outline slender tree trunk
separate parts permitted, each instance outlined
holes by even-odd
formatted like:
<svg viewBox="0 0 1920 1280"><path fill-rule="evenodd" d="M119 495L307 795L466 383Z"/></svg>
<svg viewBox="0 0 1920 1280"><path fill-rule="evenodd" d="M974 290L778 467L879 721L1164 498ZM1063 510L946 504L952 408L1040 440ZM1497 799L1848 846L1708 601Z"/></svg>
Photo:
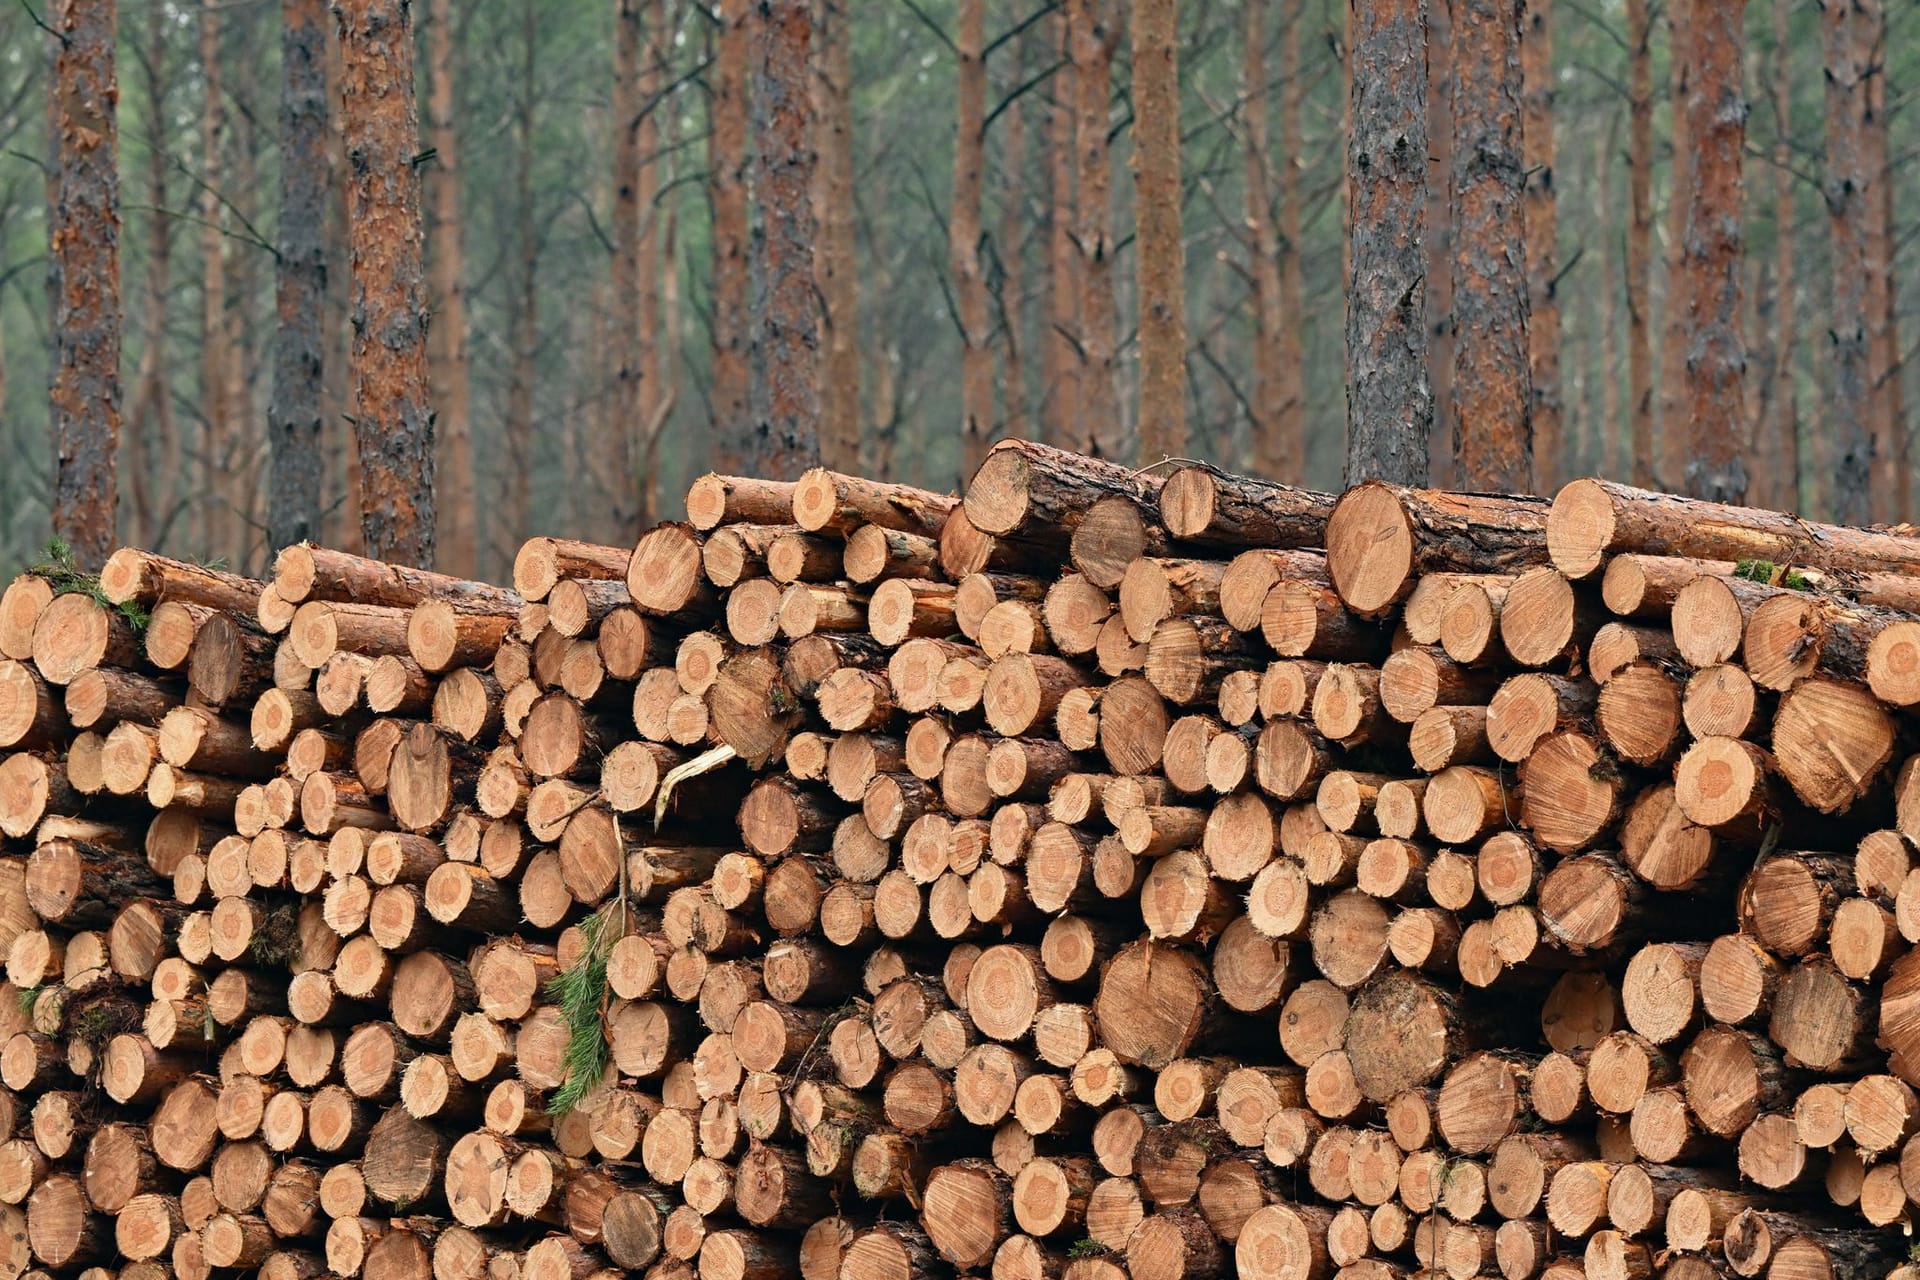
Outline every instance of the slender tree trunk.
<svg viewBox="0 0 1920 1280"><path fill-rule="evenodd" d="M634 128L639 158L637 198L640 231L633 282L638 309L638 416L626 431L637 434L636 459L638 466L638 528L648 527L657 517L659 480L651 465L653 439L664 397L661 375L660 342L660 213L657 200L661 159L658 97L668 38L665 5L655 5L644 35L637 84L637 116Z"/></svg>
<svg viewBox="0 0 1920 1280"><path fill-rule="evenodd" d="M1067 0L1072 60L1075 67L1078 240L1080 271L1081 440L1094 455L1119 461L1132 455L1117 392L1117 321L1112 259L1111 166L1108 134L1112 59L1120 37L1113 0Z"/></svg>
<svg viewBox="0 0 1920 1280"><path fill-rule="evenodd" d="M1878 195L1881 206L1881 223L1889 230L1885 275L1885 316L1882 336L1885 412L1889 425L1888 445L1893 454L1893 508L1889 519L1908 524L1913 518L1913 494L1910 464L1910 431L1905 407L1904 384L1904 349L1900 343L1897 262L1897 242L1893 206L1895 184L1892 171L1885 162L1886 129L1890 127L1883 104L1880 145L1882 178ZM1887 39L1884 33L1887 14L1882 10L1882 74L1875 79L1884 98Z"/></svg>
<svg viewBox="0 0 1920 1280"><path fill-rule="evenodd" d="M1873 17L1862 143L1868 189L1863 208L1868 269L1865 298L1868 312L1871 425L1873 444L1871 512L1875 522L1899 522L1905 505L1904 444L1895 406L1898 356L1894 321L1891 188L1893 177L1888 165L1888 121L1886 86L1888 69L1887 16L1883 3Z"/></svg>
<svg viewBox="0 0 1920 1280"><path fill-rule="evenodd" d="M1601 403L1598 440L1592 453L1606 478L1618 479L1626 472L1622 459L1617 307L1619 295L1618 264L1613 245L1609 244L1602 249L1598 328L1599 332ZM1614 154L1618 130L1612 127L1596 137L1596 208L1612 209Z"/></svg>
<svg viewBox="0 0 1920 1280"><path fill-rule="evenodd" d="M81 565L98 569L114 546L118 503L117 472L121 410L120 380L121 314L118 245L120 224L116 116L118 88L114 57L116 14L115 0L59 0L48 15L58 36L50 88L57 152L49 243L56 266L52 321L51 410L54 464L51 508L53 535L65 542Z"/></svg>
<svg viewBox="0 0 1920 1280"><path fill-rule="evenodd" d="M1452 177L1455 343L1454 388L1456 483L1473 490L1525 492L1532 489L1531 382L1521 123L1520 0L1451 0L1454 83Z"/></svg>
<svg viewBox="0 0 1920 1280"><path fill-rule="evenodd" d="M1796 177L1791 167L1792 97L1790 14L1793 0L1773 0L1771 10L1772 39L1771 70L1775 123L1773 184L1775 235L1774 326L1772 344L1775 355L1764 473L1766 504L1788 510L1799 510L1801 465L1796 406L1797 392L1795 376L1797 294L1795 282L1794 217Z"/></svg>
<svg viewBox="0 0 1920 1280"><path fill-rule="evenodd" d="M326 0L282 0L282 95L280 109L280 201L273 386L269 415L269 471L267 537L269 550L321 537L322 498L326 489L321 448L328 265L325 236L328 168L328 121L325 62Z"/></svg>
<svg viewBox="0 0 1920 1280"><path fill-rule="evenodd" d="M1134 155L1140 362L1139 449L1143 463L1185 454L1187 448L1185 278L1181 212L1180 112L1177 8L1175 0L1134 0L1131 29L1133 89L1135 98Z"/></svg>
<svg viewBox="0 0 1920 1280"><path fill-rule="evenodd" d="M1652 129L1651 26L1647 0L1627 0L1629 55L1629 186L1630 216L1626 244L1627 351L1631 454L1630 473L1633 484L1650 489L1657 484L1653 430L1653 376L1650 334Z"/></svg>
<svg viewBox="0 0 1920 1280"><path fill-rule="evenodd" d="M148 6L144 65L147 141L146 188L148 234L144 277L143 324L146 339L140 362L135 406L126 423L127 436L125 449L132 511L128 533L142 546L157 546L170 515L179 471L178 439L174 428L167 323L173 229L169 191L170 160L167 136L171 107L167 71L169 18L160 4Z"/></svg>
<svg viewBox="0 0 1920 1280"><path fill-rule="evenodd" d="M1346 484L1375 477L1403 484L1424 485L1428 475L1428 446L1432 403L1427 366L1427 337L1424 286L1427 213L1426 63L1421 0L1352 0L1348 9L1351 37L1351 119L1347 172L1351 228L1346 331L1349 367Z"/></svg>
<svg viewBox="0 0 1920 1280"><path fill-rule="evenodd" d="M852 5L846 0L823 0L820 63L815 82L820 160L817 176L820 236L815 256L826 317L826 350L822 368L822 455L824 464L844 472L858 469L861 448L858 277L855 236L851 50Z"/></svg>
<svg viewBox="0 0 1920 1280"><path fill-rule="evenodd" d="M984 59L985 0L959 0L954 44L957 58L956 117L948 254L961 340L961 469L963 482L979 466L994 436L994 376L987 288L980 261L984 180L984 132L986 81Z"/></svg>
<svg viewBox="0 0 1920 1280"><path fill-rule="evenodd" d="M535 432L534 399L538 342L538 238L536 225L533 178L539 24L536 0L522 0L522 64L519 72L514 125L514 236L513 315L510 328L511 358L504 440L501 528L497 538L499 555L509 563L515 548L533 531L530 521L530 494Z"/></svg>
<svg viewBox="0 0 1920 1280"><path fill-rule="evenodd" d="M640 279L643 216L641 139L638 125L642 107L639 84L642 38L641 0L616 0L612 118L614 155L613 204L611 223L613 248L615 385L607 433L598 444L598 467L608 490L609 540L626 545L638 539L641 522L641 502L634 444L643 410L643 342Z"/></svg>
<svg viewBox="0 0 1920 1280"><path fill-rule="evenodd" d="M1254 471L1264 477L1296 482L1299 464L1282 429L1283 403L1281 339L1286 323L1281 302L1281 245L1272 210L1265 18L1266 4L1251 2L1243 4L1244 31L1243 114L1245 133L1244 191L1246 267L1252 299L1252 383L1248 402ZM1294 157L1289 151L1282 165L1290 165Z"/></svg>
<svg viewBox="0 0 1920 1280"><path fill-rule="evenodd" d="M351 170L349 214L355 329L352 354L354 375L353 416L362 487L361 525L366 555L426 568L433 562L435 515L433 417L429 406L426 350L427 328L419 177L413 160L420 150L414 99L413 49L406 0L333 0L343 49L343 109Z"/></svg>
<svg viewBox="0 0 1920 1280"><path fill-rule="evenodd" d="M1672 161L1666 218L1665 291L1660 369L1660 430L1656 452L1656 469L1659 486L1675 492L1684 487L1688 447L1686 366L1685 357L1690 339L1688 281L1684 256L1688 195L1693 187L1694 143L1689 134L1688 103L1695 10L1699 0L1667 0L1670 47L1669 86Z"/></svg>
<svg viewBox="0 0 1920 1280"><path fill-rule="evenodd" d="M1456 324L1453 312L1453 281L1451 208L1447 196L1451 180L1453 135L1452 95L1454 81L1449 0L1428 0L1426 8L1428 179L1429 202L1426 235L1426 322L1429 345L1427 358L1433 405L1428 447L1431 482L1440 487L1450 486L1454 480L1452 387Z"/></svg>
<svg viewBox="0 0 1920 1280"><path fill-rule="evenodd" d="M1872 517L1870 484L1874 443L1871 434L1871 355L1868 342L1867 276L1872 269L1866 233L1866 209L1870 180L1864 139L1871 52L1877 21L1877 0L1827 0L1822 9L1825 41L1826 151L1825 197L1830 220L1832 285L1830 425L1832 485L1830 516L1840 523L1865 525Z"/></svg>
<svg viewBox="0 0 1920 1280"><path fill-rule="evenodd" d="M222 312L227 382L225 398L228 443L219 477L230 522L230 549L223 554L234 569L252 573L256 538L264 523L260 500L264 437L258 428L263 406L256 406L255 393L259 380L259 348L253 337L261 330L254 306L261 291L258 278L261 255L252 251L238 251L228 254L225 305ZM249 111L240 108L229 115L229 154L232 171L225 194L234 222L244 226L259 225L255 120ZM258 74L265 61L255 48L259 11L257 7L238 10L224 54L237 70L228 90L237 104L261 100Z"/></svg>
<svg viewBox="0 0 1920 1280"><path fill-rule="evenodd" d="M714 465L727 473L744 469L751 437L747 351L749 226L747 185L749 100L747 78L751 0L720 0L708 153L709 191L712 208L712 405Z"/></svg>
<svg viewBox="0 0 1920 1280"><path fill-rule="evenodd" d="M1080 260L1075 242L1077 91L1078 69L1067 59L1071 49L1071 29L1064 12L1049 19L1053 48L1063 63L1054 74L1047 119L1047 325L1042 346L1042 426L1045 439L1060 447L1085 452L1091 447L1081 425L1082 370L1079 343Z"/></svg>
<svg viewBox="0 0 1920 1280"><path fill-rule="evenodd" d="M1684 248L1686 287L1691 316L1685 361L1690 441L1687 488L1694 496L1735 503L1744 502L1749 479L1743 446L1749 435L1744 396L1745 344L1741 298L1744 250L1742 157L1747 106L1742 90L1744 0L1719 0L1694 6L1686 131L1694 156Z"/></svg>
<svg viewBox="0 0 1920 1280"><path fill-rule="evenodd" d="M821 318L812 260L815 230L810 197L814 164L810 89L812 29L811 0L760 0L753 63L752 120L756 146L754 191L759 214L753 233L751 263L754 291L751 378L753 438L749 456L755 474L789 480L819 462L818 350Z"/></svg>
<svg viewBox="0 0 1920 1280"><path fill-rule="evenodd" d="M1303 262L1304 226L1301 184L1305 156L1302 128L1302 110L1306 89L1301 72L1301 29L1305 22L1304 0L1281 9L1286 19L1280 43L1280 145L1283 158L1279 166L1279 302L1282 325L1278 339L1279 386L1278 429L1284 444L1287 465L1271 477L1292 484L1306 484L1307 392L1302 333L1307 322Z"/></svg>
<svg viewBox="0 0 1920 1280"><path fill-rule="evenodd" d="M352 282L346 174L350 173L344 117L338 109L329 110L327 205L326 209L327 319L323 376L325 391L322 443L327 462L329 499L322 515L326 543L358 554L363 548L360 523L361 493L359 460L350 418L353 377L350 355ZM326 101L337 109L345 78L342 43L337 23L326 23Z"/></svg>
<svg viewBox="0 0 1920 1280"><path fill-rule="evenodd" d="M1025 258L1028 173L1026 102L1017 100L1005 109L999 193L1000 213L996 252L1000 275L999 312L1005 339L1003 372L1002 417L1007 437L1024 439L1033 438L1027 369L1028 327ZM1015 53L1013 89L1025 80L1028 70L1027 41L1021 40Z"/></svg>
<svg viewBox="0 0 1920 1280"><path fill-rule="evenodd" d="M435 474L442 490L437 508L436 555L439 570L471 578L480 573L464 263L456 107L453 0L428 0L428 43L431 83L427 100L428 142L435 152L432 161L423 168L428 206L427 250L430 298L434 316L430 332L429 358L437 449Z"/></svg>
<svg viewBox="0 0 1920 1280"><path fill-rule="evenodd" d="M236 525L228 498L225 469L232 444L231 407L227 402L231 356L227 345L224 210L221 200L226 123L224 77L221 54L221 0L202 0L199 16L199 51L204 95L201 122L201 171L198 175L201 265L200 365L199 398L203 427L200 455L201 478L197 488L203 523L204 554L229 557L235 553Z"/></svg>
<svg viewBox="0 0 1920 1280"><path fill-rule="evenodd" d="M1527 0L1521 49L1524 108L1525 215L1529 309L1528 325L1532 387L1532 428L1534 436L1534 488L1549 495L1558 489L1568 468L1568 443L1562 430L1561 349L1561 314L1557 292L1557 214L1553 44L1551 0Z"/></svg>

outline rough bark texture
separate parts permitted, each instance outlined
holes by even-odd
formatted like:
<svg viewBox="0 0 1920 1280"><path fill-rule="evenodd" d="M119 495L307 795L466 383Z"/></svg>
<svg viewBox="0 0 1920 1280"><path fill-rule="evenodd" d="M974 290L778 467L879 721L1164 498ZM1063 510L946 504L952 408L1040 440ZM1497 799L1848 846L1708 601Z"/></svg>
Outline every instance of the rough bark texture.
<svg viewBox="0 0 1920 1280"><path fill-rule="evenodd" d="M748 192L746 183L748 102L747 74L752 0L725 0L720 4L708 160L713 225L712 266L712 379L711 410L714 426L714 464L722 473L736 473L745 467L750 430L747 353L748 279Z"/></svg>
<svg viewBox="0 0 1920 1280"><path fill-rule="evenodd" d="M1762 448L1761 477L1765 482L1754 497L1781 509L1798 510L1801 464L1796 407L1795 357L1797 300L1793 227L1796 179L1791 166L1792 104L1791 47L1789 25L1792 0L1773 0L1771 16L1773 47L1771 59L1772 95L1775 114L1774 167L1775 278L1774 283L1773 376L1774 386L1769 402L1770 419Z"/></svg>
<svg viewBox="0 0 1920 1280"><path fill-rule="evenodd" d="M103 564L115 541L121 393L119 375L121 328L118 243L120 227L116 118L118 86L114 60L115 0L64 0L50 12L51 24L59 34L54 63L52 116L57 148L49 239L54 268L51 400L54 452L52 523L55 536L65 541L81 564L93 569Z"/></svg>
<svg viewBox="0 0 1920 1280"><path fill-rule="evenodd" d="M427 99L428 145L434 149L432 161L424 167L428 204L429 301L435 315L429 336L429 367L437 453L435 473L444 501L436 504L436 568L468 578L480 573L477 527L475 468L472 443L468 335L465 301L463 240L454 76L453 0L429 0L427 13L430 84Z"/></svg>
<svg viewBox="0 0 1920 1280"><path fill-rule="evenodd" d="M1745 500L1748 478L1744 447L1748 436L1744 394L1745 347L1741 313L1741 275L1744 253L1742 222L1743 186L1741 164L1747 109L1741 82L1745 0L1724 0L1695 7L1687 105L1688 133L1694 156L1684 252L1691 322L1686 356L1690 445L1686 487L1693 496L1735 503Z"/></svg>
<svg viewBox="0 0 1920 1280"><path fill-rule="evenodd" d="M1026 196L1032 179L1028 171L1027 113L1030 104L1014 98L1004 110L999 185L1000 219L997 235L996 255L999 278L996 294L996 312L1004 341L1002 384L1002 422L1004 434L1016 438L1032 438L1033 426L1029 402L1028 356L1029 332L1025 255L1031 206ZM1032 71L1028 42L1022 40L995 93L1004 98L1026 82Z"/></svg>
<svg viewBox="0 0 1920 1280"><path fill-rule="evenodd" d="M435 519L433 417L428 404L426 345L427 328L419 176L413 161L419 152L409 8L406 0L336 0L334 10L341 34L344 72L343 101L349 169L349 223L353 284L353 416L361 476L361 527L367 555L421 567L432 563Z"/></svg>
<svg viewBox="0 0 1920 1280"><path fill-rule="evenodd" d="M994 384L987 288L980 257L985 160L984 147L986 80L984 57L985 0L960 0L954 41L958 66L956 85L956 120L948 256L957 304L961 346L961 470L969 477L982 461L994 435Z"/></svg>
<svg viewBox="0 0 1920 1280"><path fill-rule="evenodd" d="M759 0L753 67L753 136L757 141L755 193L759 211L752 237L753 316L750 471L769 478L794 479L820 461L818 385L820 314L811 258L815 232L810 195L815 158L812 145L810 79L813 18L808 0Z"/></svg>
<svg viewBox="0 0 1920 1280"><path fill-rule="evenodd" d="M1080 259L1081 438L1093 456L1124 461L1133 454L1117 394L1117 322L1112 260L1111 164L1109 142L1112 59L1120 37L1114 7L1118 0L1068 0L1067 8L1076 111L1077 242Z"/></svg>
<svg viewBox="0 0 1920 1280"><path fill-rule="evenodd" d="M324 333L328 271L325 235L328 121L325 68L326 0L282 0L281 176L274 383L269 415L268 541L271 549L322 538L321 515L326 487L321 446L326 341Z"/></svg>
<svg viewBox="0 0 1920 1280"><path fill-rule="evenodd" d="M1450 437L1455 319L1452 311L1451 212L1444 194L1449 190L1453 136L1451 95L1453 82L1449 12L1446 3L1430 3L1425 9L1427 64L1428 191L1430 195L1426 233L1426 325L1429 343L1427 360L1433 403L1428 450L1431 483L1444 488L1453 482L1453 458Z"/></svg>
<svg viewBox="0 0 1920 1280"><path fill-rule="evenodd" d="M1454 76L1452 180L1453 304L1456 332L1453 399L1456 484L1479 491L1527 492L1532 489L1531 387L1523 194L1525 179L1521 146L1520 0L1455 0L1451 7L1451 45Z"/></svg>
<svg viewBox="0 0 1920 1280"><path fill-rule="evenodd" d="M613 60L613 144L614 156L612 225L614 298L613 334L615 373L612 413L598 451L603 481L609 488L609 541L624 545L637 539L640 531L639 479L633 445L642 410L642 345L641 294L637 287L640 271L642 218L648 214L641 202L642 155L638 124L641 108L639 82L642 39L641 18L642 0L616 0Z"/></svg>
<svg viewBox="0 0 1920 1280"><path fill-rule="evenodd" d="M1300 5L1288 10L1280 48L1281 102L1281 148L1286 160L1279 168L1280 308L1283 326L1278 338L1279 378L1278 429L1287 449L1286 466L1267 477L1291 484L1306 483L1307 396L1302 334L1305 314L1305 289L1302 256L1303 233L1302 166L1293 159L1303 154L1302 113L1305 89L1301 74L1301 30L1305 20Z"/></svg>
<svg viewBox="0 0 1920 1280"><path fill-rule="evenodd" d="M147 119L146 200L150 207L144 278L143 327L147 338L140 363L134 407L125 424L125 453L130 469L128 495L133 506L127 536L150 545L159 538L162 519L172 508L180 469L179 442L175 429L168 343L161 336L165 330L172 276L173 218L170 214L170 164L164 139L171 110L166 54L169 20L158 5L148 9L146 28L147 48L143 66Z"/></svg>
<svg viewBox="0 0 1920 1280"><path fill-rule="evenodd" d="M1865 236L1865 205L1869 194L1863 138L1877 0L1834 0L1822 8L1825 54L1826 142L1825 198L1830 221L1832 276L1829 439L1832 494L1827 515L1838 523L1864 524L1871 518L1870 477L1873 444L1869 428L1870 396L1866 278L1870 269Z"/></svg>
<svg viewBox="0 0 1920 1280"><path fill-rule="evenodd" d="M1904 518L1905 476L1904 433L1896 411L1899 357L1895 327L1891 195L1894 174L1889 170L1887 85L1889 52L1886 9L1883 0L1872 16L1870 64L1865 89L1865 117L1862 130L1862 151L1868 190L1863 209L1868 270L1865 283L1868 326L1870 397L1870 432L1873 448L1870 509L1874 521L1888 523Z"/></svg>
<svg viewBox="0 0 1920 1280"><path fill-rule="evenodd" d="M1632 483L1650 489L1655 483L1652 365L1650 334L1652 113L1651 32L1647 0L1626 0L1629 53L1629 182L1630 220L1627 234L1626 293L1628 309L1628 376Z"/></svg>
<svg viewBox="0 0 1920 1280"><path fill-rule="evenodd" d="M1349 373L1346 483L1375 478L1411 485L1425 484L1432 400L1426 364L1423 236L1427 223L1426 63L1420 0L1358 3L1350 9L1352 87L1349 162L1350 251L1347 338Z"/></svg>
<svg viewBox="0 0 1920 1280"><path fill-rule="evenodd" d="M1136 116L1134 125L1140 368L1139 436L1141 462L1149 463L1186 453L1186 348L1184 247L1182 237L1177 13L1175 0L1133 0L1132 69Z"/></svg>
<svg viewBox="0 0 1920 1280"><path fill-rule="evenodd" d="M1265 5L1244 5L1244 199L1246 226L1247 275L1250 282L1253 328L1251 351L1252 387L1248 402L1254 471L1265 477L1296 483L1300 468L1299 448L1304 442L1289 438L1281 428L1285 413L1281 343L1285 322L1281 298L1280 239L1274 222L1268 157L1270 149L1265 18Z"/></svg>
<svg viewBox="0 0 1920 1280"><path fill-rule="evenodd" d="M202 426L197 457L200 473L198 493L202 543L209 554L230 555L236 534L229 482L233 407L228 403L230 354L226 321L226 239L223 232L224 149L227 130L223 60L221 54L221 18L225 8L215 0L202 0L197 23L199 60L202 83L201 148L197 203L201 262L200 312L199 409Z"/></svg>
<svg viewBox="0 0 1920 1280"><path fill-rule="evenodd" d="M1079 326L1079 259L1075 244L1076 102L1077 69L1067 60L1070 49L1070 28L1064 11L1051 19L1052 43L1060 61L1047 117L1047 325L1041 353L1043 387L1042 418L1043 440L1059 447L1084 451L1088 445L1082 431L1080 414L1081 372L1077 347Z"/></svg>
<svg viewBox="0 0 1920 1280"><path fill-rule="evenodd" d="M856 257L852 101L851 34L853 7L848 0L827 0L822 6L823 25L818 72L814 80L819 162L817 175L819 236L815 262L826 314L826 354L822 369L822 458L826 466L849 473L860 466L861 424L860 414L859 281Z"/></svg>
<svg viewBox="0 0 1920 1280"><path fill-rule="evenodd" d="M1553 493L1567 471L1569 449L1562 430L1563 409L1560 382L1560 307L1557 295L1557 221L1555 179L1556 154L1551 0L1528 0L1521 43L1525 188L1525 217L1529 308L1528 327L1532 389L1532 422L1535 491Z"/></svg>

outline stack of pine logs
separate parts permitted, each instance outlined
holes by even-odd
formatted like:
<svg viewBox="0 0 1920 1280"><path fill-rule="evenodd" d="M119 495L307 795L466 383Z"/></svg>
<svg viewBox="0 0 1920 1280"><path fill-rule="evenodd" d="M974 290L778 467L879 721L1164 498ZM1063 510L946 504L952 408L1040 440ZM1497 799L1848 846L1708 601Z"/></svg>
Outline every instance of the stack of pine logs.
<svg viewBox="0 0 1920 1280"><path fill-rule="evenodd" d="M1920 1172L1920 763L1908 708L1920 705L1920 537L1840 528L1580 480L1549 500L1360 487L1338 499L1197 466L1139 472L1025 443L1001 444L959 499L816 470L795 483L709 476L632 550L537 538L521 548L510 590L299 545L266 583L126 549L95 579L57 567L17 578L0 601L0 1276L439 1280L901 1280L965 1272L1007 1280L1394 1280L1399 1277L1841 1280L1902 1274Z"/></svg>

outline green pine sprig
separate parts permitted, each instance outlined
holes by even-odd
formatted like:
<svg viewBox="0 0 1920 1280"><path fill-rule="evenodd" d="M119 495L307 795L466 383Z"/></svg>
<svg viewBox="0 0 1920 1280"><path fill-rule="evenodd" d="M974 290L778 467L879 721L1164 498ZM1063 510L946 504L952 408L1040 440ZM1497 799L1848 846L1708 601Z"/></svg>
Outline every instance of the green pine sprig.
<svg viewBox="0 0 1920 1280"><path fill-rule="evenodd" d="M599 1084L612 1057L603 1015L608 994L607 969L612 944L625 931L615 927L614 915L624 916L624 903L616 903L587 917L578 925L585 945L575 963L549 980L545 989L559 1008L569 1033L563 1060L565 1079L548 1104L549 1113L558 1116L570 1112Z"/></svg>

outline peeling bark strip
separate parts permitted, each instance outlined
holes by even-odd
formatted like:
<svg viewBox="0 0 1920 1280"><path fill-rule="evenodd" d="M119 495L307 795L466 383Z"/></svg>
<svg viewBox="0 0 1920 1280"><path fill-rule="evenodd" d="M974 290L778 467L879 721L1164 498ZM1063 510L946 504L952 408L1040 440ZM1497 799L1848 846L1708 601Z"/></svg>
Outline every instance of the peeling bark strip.
<svg viewBox="0 0 1920 1280"><path fill-rule="evenodd" d="M342 42L344 128L349 170L349 232L353 289L352 318L353 415L361 478L361 525L366 555L424 568L432 564L434 543L433 418L428 405L426 341L428 319L423 264L420 179L414 160L420 151L414 103L413 53L408 0L337 0L333 7Z"/></svg>
<svg viewBox="0 0 1920 1280"><path fill-rule="evenodd" d="M321 449L325 305L328 270L324 222L328 189L325 0L282 0L281 176L274 383L269 412L270 451L268 542L273 549L322 537L320 526L325 479Z"/></svg>
<svg viewBox="0 0 1920 1280"><path fill-rule="evenodd" d="M1427 138L1425 45L1420 0L1353 0L1350 15L1352 53L1351 132L1349 144L1350 255L1347 330L1349 376L1346 484L1376 478L1409 485L1424 485L1428 474L1427 446L1433 403L1426 367L1427 338L1424 321Z"/></svg>
<svg viewBox="0 0 1920 1280"><path fill-rule="evenodd" d="M58 35L52 89L57 154L51 205L50 254L54 263L53 315L54 361L50 392L55 455L51 515L54 534L66 542L81 565L94 569L103 564L114 542L117 507L117 456L121 418L119 371L121 344L118 241L120 228L116 115L118 88L114 59L116 0L61 0L52 16Z"/></svg>
<svg viewBox="0 0 1920 1280"><path fill-rule="evenodd" d="M753 135L758 144L755 187L760 213L753 231L751 260L755 302L751 378L753 437L748 453L751 471L768 478L793 479L819 462L818 423L819 307L813 269L814 218L810 199L814 158L810 133L811 9L807 0L759 0L752 96Z"/></svg>
<svg viewBox="0 0 1920 1280"><path fill-rule="evenodd" d="M1822 7L1825 50L1826 144L1825 198L1830 220L1832 276L1830 431L1833 484L1830 518L1839 523L1864 525L1870 518L1870 475L1872 448L1868 419L1869 401L1866 288L1869 266L1865 236L1867 188L1864 133L1869 65L1876 23L1875 0L1831 0Z"/></svg>
<svg viewBox="0 0 1920 1280"><path fill-rule="evenodd" d="M721 0L717 33L709 156L709 195L712 206L712 353L715 466L725 474L744 470L749 435L747 350L748 258L747 128L748 108L747 67L751 0Z"/></svg>
<svg viewBox="0 0 1920 1280"><path fill-rule="evenodd" d="M1686 358L1691 444L1686 486L1693 496L1734 503L1744 501L1749 480L1743 450L1748 432L1743 386L1746 356L1740 311L1743 257L1741 156L1748 108L1741 89L1744 0L1695 5L1687 114L1694 159L1684 250L1691 318Z"/></svg>
<svg viewBox="0 0 1920 1280"><path fill-rule="evenodd" d="M1531 384L1523 191L1520 43L1521 0L1452 0L1451 11L1454 74L1452 171L1453 295L1456 335L1453 398L1457 484L1472 490L1522 492L1532 490Z"/></svg>
<svg viewBox="0 0 1920 1280"><path fill-rule="evenodd" d="M1187 439L1185 358L1184 257L1181 217L1180 116L1178 74L1176 0L1135 0L1132 26L1133 80L1136 98L1135 157L1140 373L1140 460L1145 464L1185 453Z"/></svg>

